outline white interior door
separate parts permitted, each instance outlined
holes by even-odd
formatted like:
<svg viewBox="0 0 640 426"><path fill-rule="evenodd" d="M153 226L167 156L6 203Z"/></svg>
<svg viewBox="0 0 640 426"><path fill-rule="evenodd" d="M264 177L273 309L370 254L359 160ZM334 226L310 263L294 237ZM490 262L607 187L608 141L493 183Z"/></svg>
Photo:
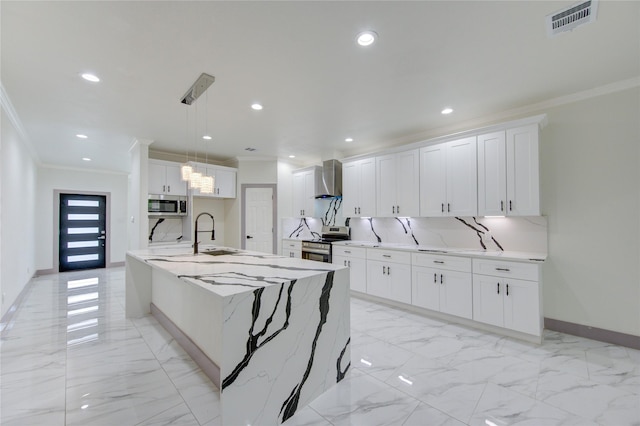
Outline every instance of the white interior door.
<svg viewBox="0 0 640 426"><path fill-rule="evenodd" d="M245 247L247 250L270 253L273 253L273 188L254 187L250 187L245 189Z"/></svg>

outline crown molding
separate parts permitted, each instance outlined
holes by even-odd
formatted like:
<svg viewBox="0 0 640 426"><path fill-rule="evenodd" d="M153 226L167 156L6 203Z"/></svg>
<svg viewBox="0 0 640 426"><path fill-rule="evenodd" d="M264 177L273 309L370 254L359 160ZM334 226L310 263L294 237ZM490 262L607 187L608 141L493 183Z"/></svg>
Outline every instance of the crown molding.
<svg viewBox="0 0 640 426"><path fill-rule="evenodd" d="M11 123L16 130L21 141L26 147L35 163L38 165L42 164L40 159L31 141L26 132L5 88L0 80L0 104L6 113Z"/></svg>

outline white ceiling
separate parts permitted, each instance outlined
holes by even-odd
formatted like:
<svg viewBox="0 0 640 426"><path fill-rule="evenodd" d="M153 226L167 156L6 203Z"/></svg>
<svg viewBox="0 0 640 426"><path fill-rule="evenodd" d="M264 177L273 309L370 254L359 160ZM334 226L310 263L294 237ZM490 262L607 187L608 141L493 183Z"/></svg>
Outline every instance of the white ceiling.
<svg viewBox="0 0 640 426"><path fill-rule="evenodd" d="M279 2L139 1L35 2L1 1L1 82L42 164L124 171L129 169L128 150L134 138L153 139L152 149L185 154L187 149L223 161L232 157L269 156L285 158L292 153L303 164L380 149L415 135L630 78L640 75L640 1L599 1L597 21L555 38L547 38L544 17L575 2L557 1L391 1ZM186 106L178 102L202 71L214 75L217 80L193 106ZM356 34L369 28L379 33L378 43L365 49L354 44ZM89 71L103 79L100 83L87 83L78 74ZM456 109L449 117L439 113L446 105ZM200 140L206 125L214 141ZM263 111L250 110L250 104L257 101L264 105ZM88 141L75 138L77 132L89 135ZM93 158L91 163L81 161L82 156ZM355 141L347 145L344 138L353 137Z"/></svg>

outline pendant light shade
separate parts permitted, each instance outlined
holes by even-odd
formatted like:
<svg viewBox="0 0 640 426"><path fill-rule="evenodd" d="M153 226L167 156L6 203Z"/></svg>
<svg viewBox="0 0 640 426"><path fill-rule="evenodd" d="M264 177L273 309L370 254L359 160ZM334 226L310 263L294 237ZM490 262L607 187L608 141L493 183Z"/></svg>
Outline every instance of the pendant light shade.
<svg viewBox="0 0 640 426"><path fill-rule="evenodd" d="M185 163L181 165L181 175L182 181L190 181L190 177L193 171L193 167L187 163Z"/></svg>
<svg viewBox="0 0 640 426"><path fill-rule="evenodd" d="M197 172L193 172L190 174L189 187L192 189L198 189L201 187L202 175L201 173Z"/></svg>
<svg viewBox="0 0 640 426"><path fill-rule="evenodd" d="M214 182L214 178L211 176L202 176L201 181L200 192L206 194L212 194L213 192Z"/></svg>

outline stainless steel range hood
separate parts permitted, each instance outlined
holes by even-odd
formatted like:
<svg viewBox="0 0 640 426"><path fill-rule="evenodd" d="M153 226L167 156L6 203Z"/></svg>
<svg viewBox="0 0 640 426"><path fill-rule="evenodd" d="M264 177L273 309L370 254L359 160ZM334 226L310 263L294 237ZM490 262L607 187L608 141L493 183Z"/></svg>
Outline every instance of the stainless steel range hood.
<svg viewBox="0 0 640 426"><path fill-rule="evenodd" d="M342 197L342 165L340 161L333 159L324 161L322 167L322 174L321 178L316 180L315 198L319 198Z"/></svg>

